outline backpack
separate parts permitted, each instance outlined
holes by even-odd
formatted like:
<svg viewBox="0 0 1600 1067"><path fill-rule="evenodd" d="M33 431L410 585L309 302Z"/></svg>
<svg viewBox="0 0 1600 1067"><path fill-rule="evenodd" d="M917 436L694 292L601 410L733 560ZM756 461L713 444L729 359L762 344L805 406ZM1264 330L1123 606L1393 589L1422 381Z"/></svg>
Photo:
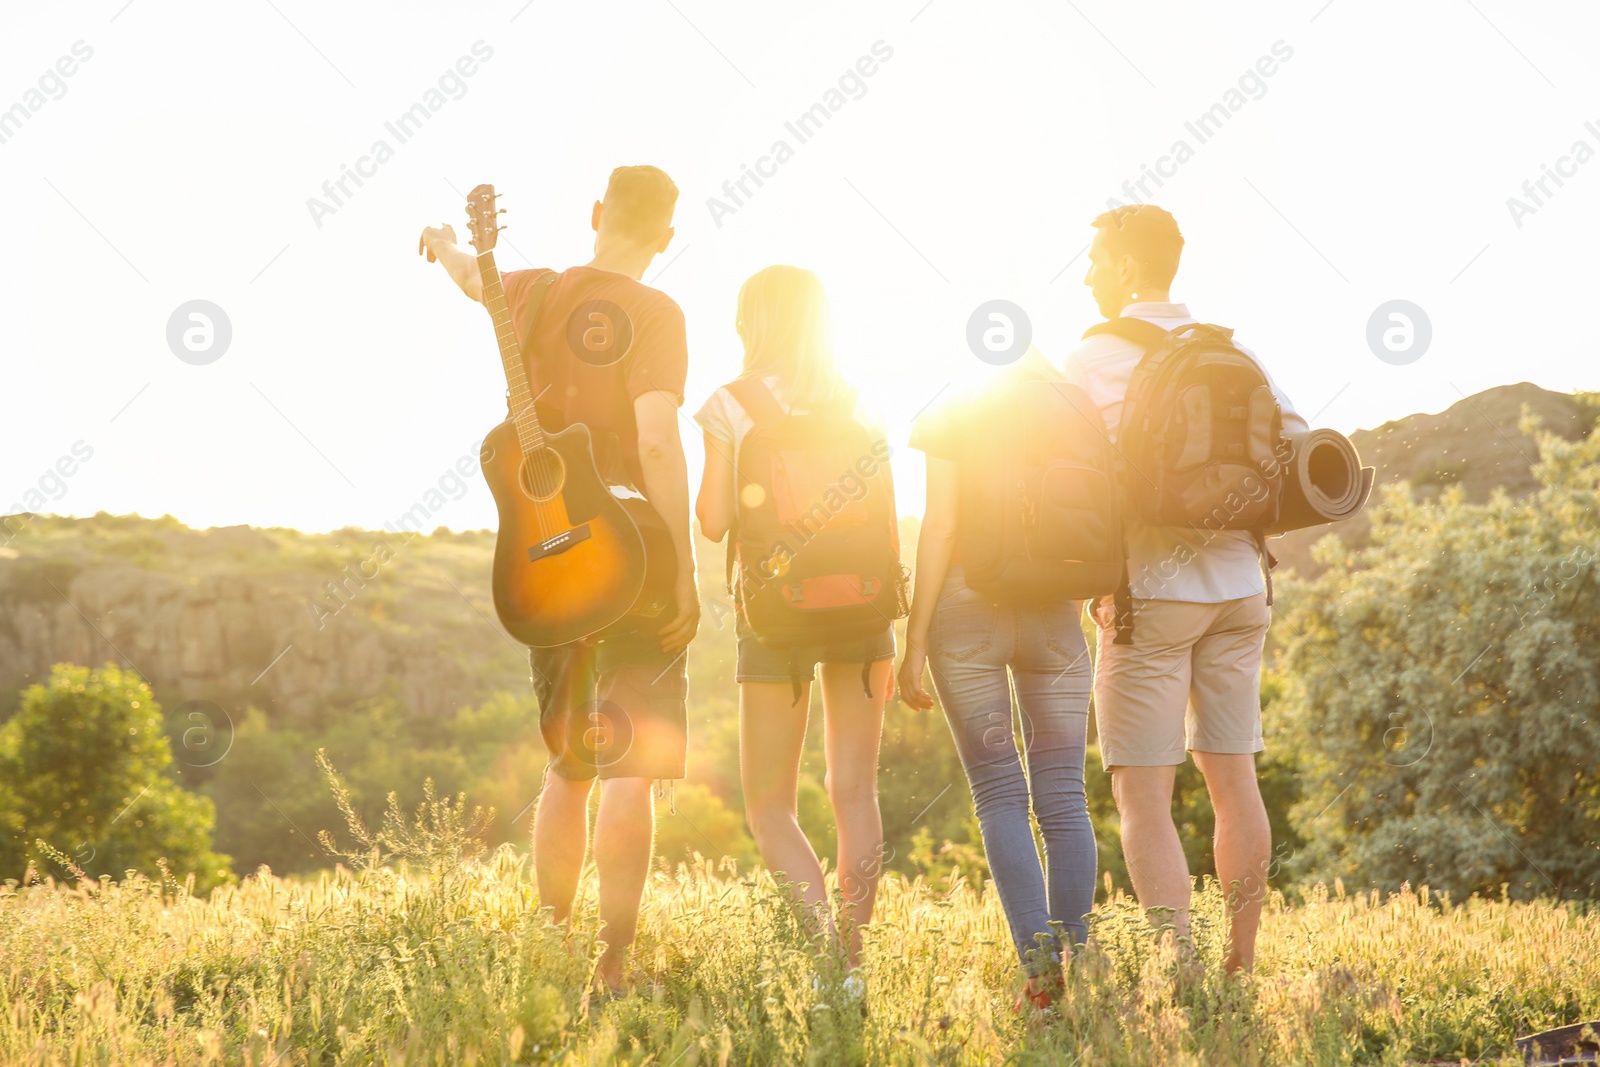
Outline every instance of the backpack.
<svg viewBox="0 0 1600 1067"><path fill-rule="evenodd" d="M1281 411L1264 370L1256 360L1233 344L1231 329L1195 323L1169 331L1139 319L1119 318L1092 326L1083 337L1106 333L1134 342L1146 350L1128 382L1117 442L1124 471L1124 491L1130 519L1147 525L1222 530L1264 531L1277 521L1285 475L1280 449L1284 446Z"/></svg>
<svg viewBox="0 0 1600 1067"><path fill-rule="evenodd" d="M956 542L967 585L997 601L1020 605L1096 598L1114 592L1125 573L1125 551L1114 451L1098 408L1083 390L1031 367L1019 367L969 409L973 431L964 435L965 453L959 463L959 520Z"/></svg>
<svg viewBox="0 0 1600 1067"><path fill-rule="evenodd" d="M1277 521L1284 491L1287 444L1283 436L1281 409L1263 367L1234 343L1232 329L1193 322L1170 331L1137 318L1117 318L1090 327L1084 338L1106 333L1138 344L1146 351L1131 375L1125 396L1117 442L1124 504L1129 520L1148 525L1253 533L1262 564L1269 606L1272 602L1271 568L1276 562L1266 547L1265 531ZM1116 592L1117 644L1132 642L1132 597L1126 580Z"/></svg>
<svg viewBox="0 0 1600 1067"><path fill-rule="evenodd" d="M902 566L887 443L871 433L848 412L832 410L790 415L762 380L748 377L725 386L755 424L740 444L735 458L737 505L728 554L729 591L736 608L758 640L770 648L796 650L872 639L908 612L906 572Z"/></svg>

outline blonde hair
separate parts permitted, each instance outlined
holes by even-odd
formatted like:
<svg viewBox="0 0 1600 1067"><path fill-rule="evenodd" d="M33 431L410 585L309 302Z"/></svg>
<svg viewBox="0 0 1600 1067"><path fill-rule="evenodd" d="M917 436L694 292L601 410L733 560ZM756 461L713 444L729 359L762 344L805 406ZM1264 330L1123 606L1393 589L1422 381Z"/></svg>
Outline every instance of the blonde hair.
<svg viewBox="0 0 1600 1067"><path fill-rule="evenodd" d="M783 384L785 401L795 406L815 410L836 406L853 407L856 393L837 369L833 351L828 300L819 278L811 271L787 265L773 265L758 272L745 281L738 295L736 329L746 349L740 378L776 375Z"/></svg>

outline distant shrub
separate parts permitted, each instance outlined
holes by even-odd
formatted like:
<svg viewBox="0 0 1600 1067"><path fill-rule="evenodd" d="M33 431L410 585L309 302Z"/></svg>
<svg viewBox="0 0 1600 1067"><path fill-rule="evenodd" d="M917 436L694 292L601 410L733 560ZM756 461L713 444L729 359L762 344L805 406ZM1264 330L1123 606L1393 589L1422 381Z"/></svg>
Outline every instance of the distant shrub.
<svg viewBox="0 0 1600 1067"><path fill-rule="evenodd" d="M1580 391L1575 393L1573 398L1579 408L1588 418L1590 430L1600 426L1600 392L1592 391Z"/></svg>
<svg viewBox="0 0 1600 1067"><path fill-rule="evenodd" d="M1577 443L1540 434L1539 492L1526 502L1498 494L1485 504L1469 504L1459 487L1422 502L1396 487L1374 508L1370 546L1353 552L1329 541L1318 551L1327 571L1285 595L1282 715L1300 750L1305 795L1294 817L1307 846L1290 867L1305 875L1385 888L1426 884L1460 898L1474 892L1595 898L1600 892L1600 592L1600 433Z"/></svg>
<svg viewBox="0 0 1600 1067"><path fill-rule="evenodd" d="M215 811L211 801L182 789L163 773L173 760L160 709L144 680L111 664L97 670L61 663L53 668L48 685L34 685L24 692L20 709L0 730L0 780L11 784L0 790L0 877L21 878L27 865L59 877L123 875L128 869L155 876L163 864L179 879L193 873L198 892L232 880L229 858L210 850Z"/></svg>

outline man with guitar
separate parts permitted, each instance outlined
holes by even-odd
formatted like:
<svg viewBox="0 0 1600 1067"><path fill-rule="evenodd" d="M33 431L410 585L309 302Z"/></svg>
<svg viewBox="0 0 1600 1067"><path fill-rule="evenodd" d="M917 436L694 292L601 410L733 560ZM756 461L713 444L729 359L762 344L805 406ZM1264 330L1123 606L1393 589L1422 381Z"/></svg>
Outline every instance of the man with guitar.
<svg viewBox="0 0 1600 1067"><path fill-rule="evenodd" d="M505 622L514 591L501 592L501 549L507 547L508 508L544 509L533 533L510 547L507 566L537 558L552 566L594 556L607 535L567 513L583 509L560 488L588 456L558 446L566 431L585 426L595 463L611 494L637 507L641 491L666 529L657 553L673 557L661 569L674 577L653 618L637 614L593 633L586 626L541 632L586 634L561 645L526 635L544 740L552 755L534 822L536 874L541 901L568 923L587 850L587 802L596 777L603 783L594 839L604 951L597 963L597 979L620 991L653 849L652 780L684 777L686 753L686 649L699 623L685 460L677 427L688 360L683 314L674 300L640 281L651 261L669 245L678 190L664 171L635 165L613 171L603 200L593 205L594 255L589 263L559 272L540 268L499 275L492 258L495 210L492 188L484 186L487 218L474 219L474 253L459 247L450 225L423 230L420 250L440 262L464 294L489 306L501 340L514 416L486 441L484 467L502 511L496 562L496 606ZM600 583L592 566L562 593L567 601L580 600ZM496 484L496 450L513 453L509 488ZM550 580L525 582L549 597ZM547 519L551 504L560 503L559 520ZM644 577L629 575L636 591ZM520 350L527 374L513 357Z"/></svg>

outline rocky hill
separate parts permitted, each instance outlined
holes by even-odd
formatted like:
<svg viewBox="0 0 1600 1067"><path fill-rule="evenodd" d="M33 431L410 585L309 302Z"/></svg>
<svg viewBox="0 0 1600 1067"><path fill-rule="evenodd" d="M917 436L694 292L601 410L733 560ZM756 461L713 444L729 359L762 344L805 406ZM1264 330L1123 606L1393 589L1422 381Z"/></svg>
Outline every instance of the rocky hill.
<svg viewBox="0 0 1600 1067"><path fill-rule="evenodd" d="M1539 451L1533 438L1519 429L1524 410L1536 418L1545 430L1573 440L1595 428L1597 409L1590 395L1554 393L1527 382L1492 388L1459 401L1440 414L1414 414L1370 430L1358 430L1350 436L1365 465L1376 467L1374 500L1383 486L1406 481L1420 494L1431 495L1458 484L1472 501L1483 501L1498 487L1517 497L1526 496L1537 486L1531 469ZM1318 569L1312 560L1311 546L1331 532L1351 544L1364 543L1370 523L1364 514L1342 523L1295 532L1273 540L1271 546L1281 565L1309 575Z"/></svg>
<svg viewBox="0 0 1600 1067"><path fill-rule="evenodd" d="M242 701L276 714L305 717L321 706L386 694L421 716L446 715L492 691L526 685L526 654L495 623L487 585L493 534L477 532L412 537L351 529L324 535L243 527L192 530L169 518L151 520L103 515L88 519L34 518L0 555L0 701L10 702L19 688L43 678L55 662L132 664L152 685L163 704L205 698L230 707Z"/></svg>

